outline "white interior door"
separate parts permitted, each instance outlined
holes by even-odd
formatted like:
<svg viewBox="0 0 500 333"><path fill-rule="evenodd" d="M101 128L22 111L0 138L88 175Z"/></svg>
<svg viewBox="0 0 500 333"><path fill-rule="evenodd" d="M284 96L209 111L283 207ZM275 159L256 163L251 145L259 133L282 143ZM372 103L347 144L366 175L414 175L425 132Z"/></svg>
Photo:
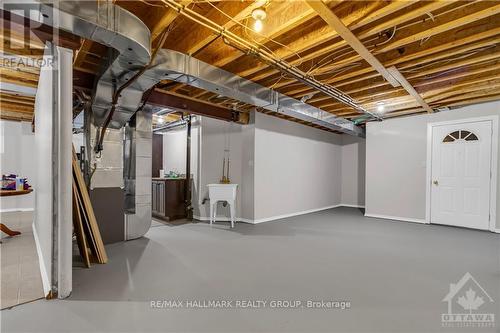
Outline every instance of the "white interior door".
<svg viewBox="0 0 500 333"><path fill-rule="evenodd" d="M435 223L480 229L489 229L491 167L492 121L481 121L466 123L437 126L433 127L432 134L431 223Z"/></svg>

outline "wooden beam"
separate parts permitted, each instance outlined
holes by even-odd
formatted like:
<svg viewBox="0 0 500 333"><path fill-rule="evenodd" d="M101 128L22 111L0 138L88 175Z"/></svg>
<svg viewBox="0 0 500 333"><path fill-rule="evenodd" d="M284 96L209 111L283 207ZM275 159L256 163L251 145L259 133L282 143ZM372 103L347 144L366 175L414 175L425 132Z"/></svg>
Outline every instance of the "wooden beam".
<svg viewBox="0 0 500 333"><path fill-rule="evenodd" d="M14 77L8 75L0 74L0 81L2 82L15 84L19 85L24 86L35 88L38 86L38 82L36 81L30 81L21 79Z"/></svg>
<svg viewBox="0 0 500 333"><path fill-rule="evenodd" d="M404 55L394 53L382 54L378 58L386 67L403 63L398 68L402 69L450 57L457 54L483 47L498 44L500 37L500 27L498 27L465 37L456 39L456 34L453 33L448 36L454 40L448 42L449 38L444 40L439 37L440 43L437 45L431 45L428 47L416 46L411 49L406 49ZM318 75L350 65L355 61L360 60L359 56L343 59L338 61L334 64L320 68L314 73ZM414 53L412 49L416 49Z"/></svg>
<svg viewBox="0 0 500 333"><path fill-rule="evenodd" d="M9 111L26 114L31 115L33 112L34 108L30 106L18 105L20 104L9 102L2 102L0 112Z"/></svg>
<svg viewBox="0 0 500 333"><path fill-rule="evenodd" d="M203 101L164 90L160 89L154 89L147 99L147 103L166 107L170 107L192 113L206 116L222 120L239 122L239 112L219 105Z"/></svg>
<svg viewBox="0 0 500 333"><path fill-rule="evenodd" d="M455 91L460 88L473 85L484 84L485 82L496 83L500 78L500 64L489 66L468 72L459 76L450 77L446 80L441 80L435 83L423 81L416 89L423 98L429 103L433 101L435 96L443 93ZM387 85L374 88L367 87L358 94L347 92L349 95L364 105L377 102L378 101L404 97L405 91L402 89L393 89L387 90ZM330 100L322 103L314 102L313 105L320 108L336 107L333 111L345 109L341 104L334 102Z"/></svg>
<svg viewBox="0 0 500 333"><path fill-rule="evenodd" d="M310 7L314 9L323 20L343 38L355 51L377 71L394 87L400 86L400 82L394 78L391 74L370 52L360 41L328 7L322 1L312 0L306 0Z"/></svg>
<svg viewBox="0 0 500 333"><path fill-rule="evenodd" d="M387 44L382 47L376 49L376 53L380 53L406 45L435 35L441 33L460 27L468 23L477 21L500 13L500 4L497 4L487 8L445 23L429 29L424 30L418 33L412 34L404 38L399 39L394 41Z"/></svg>
<svg viewBox="0 0 500 333"><path fill-rule="evenodd" d="M413 87L398 70L394 66L388 69L385 68L370 52L361 42L342 22L324 3L320 1L308 0L307 2L338 34L366 61L390 83L394 87L402 86L409 94L415 98L416 102L422 106L427 112L432 113L433 111L429 106Z"/></svg>
<svg viewBox="0 0 500 333"><path fill-rule="evenodd" d="M192 22L188 20L183 27L178 28L180 31L172 38L167 39L166 45L173 49L191 55L195 54L220 36L214 34L207 28L201 25L193 26ZM262 4L258 1L253 2L247 1L223 1L216 4L217 8L212 8L205 16L212 21L222 26L228 30L233 28L237 23L250 16L253 9Z"/></svg>
<svg viewBox="0 0 500 333"><path fill-rule="evenodd" d="M152 45L154 45L154 42L157 41L160 36L165 29L177 18L178 14L178 13L173 10L169 8L168 8L165 13L161 18L155 25L153 29L152 28L151 37ZM180 3L181 4L185 6L189 5L192 1L193 0L181 0Z"/></svg>
<svg viewBox="0 0 500 333"><path fill-rule="evenodd" d="M43 46L47 41L51 41L57 45L74 50L78 48L80 44L80 37L72 34L65 31L59 30L55 38L54 39L53 28L44 24L40 25L39 23L5 10L0 8L1 27L7 27L21 36L29 36L31 40L36 40L36 43L41 43ZM37 28L30 28L35 27Z"/></svg>
<svg viewBox="0 0 500 333"><path fill-rule="evenodd" d="M500 28L469 36L433 47L424 49L417 52L393 59L385 63L386 66L402 63L398 68L401 70L423 65L437 60L444 59L448 56L452 56L476 49L497 44L500 42L500 36L495 36L491 38L483 38L491 35L500 34ZM336 85L337 88L345 89L345 93L349 94L356 98L363 95L355 94L364 91L371 94L374 88L378 88L384 86L384 82L379 80L375 76L376 82L368 79L375 77L373 75L368 76L364 76L362 81L355 84L348 82ZM418 86L433 84L438 84L447 80L451 80L474 74L482 73L488 68L478 68L473 70L469 69L465 72L451 75L442 76L438 78L415 83L414 86ZM323 96L312 98L309 102L320 107L324 104L315 104L324 101L331 101L331 98ZM414 60L405 62L409 58ZM497 68L491 68L492 71ZM422 55L428 54L427 57Z"/></svg>
<svg viewBox="0 0 500 333"><path fill-rule="evenodd" d="M457 89L450 90L436 95L429 99L430 102L441 104L445 103L454 97L457 98L463 98L469 94L474 94L474 96L483 95L488 95L495 92L500 92L500 80L490 80L492 81L487 81L480 84L473 84Z"/></svg>
<svg viewBox="0 0 500 333"><path fill-rule="evenodd" d="M293 65L297 65L309 61L320 60L326 55L340 50L348 44L345 40L337 41L333 39L338 36L337 32L333 30L326 24L324 28L313 30L302 35L297 39L274 51L277 57L280 57L288 61ZM359 39L367 38L375 35L394 26L410 21L438 9L449 5L456 0L451 1L442 1L424 2L423 6L415 8L402 15L393 15L390 20L378 22L373 26L364 30L357 34ZM343 23L352 30L362 27L415 3L414 1L403 1L396 1L378 10L359 19L357 13L353 13L341 18ZM273 69L269 69L266 64L264 64L255 59L248 58L243 61L238 61L225 69L241 76L248 77L255 81L259 81L279 72ZM257 75L250 77L249 76L259 71ZM300 59L295 55L300 53ZM312 52L304 53L311 50Z"/></svg>
<svg viewBox="0 0 500 333"><path fill-rule="evenodd" d="M31 114L20 113L15 111L5 110L0 110L0 119L6 120L17 121L30 121L32 116Z"/></svg>
<svg viewBox="0 0 500 333"><path fill-rule="evenodd" d="M477 55L458 61L452 61L442 66L437 66L429 67L420 71L416 71L415 74L409 75L407 79L411 79L425 76L431 74L454 69L455 67L466 66L481 62L492 61L500 57L500 47L497 47L486 50L484 50ZM377 78L378 74L370 68L366 68L358 71L352 71L349 73L335 76L331 79L325 80L326 83L333 84L338 88L358 82L362 84L371 78ZM290 96L297 97L308 94L311 90L308 86L282 92ZM359 75L364 73L368 75Z"/></svg>
<svg viewBox="0 0 500 333"><path fill-rule="evenodd" d="M487 102L492 101L496 101L500 100L500 94L492 94L492 95L476 97L474 98L466 98L466 99L446 104L449 105L447 106L454 107L463 106L473 104Z"/></svg>
<svg viewBox="0 0 500 333"><path fill-rule="evenodd" d="M33 108L35 103L34 98L32 99L21 98L23 97L9 94L0 93L0 109L2 105L2 103L8 102L24 106Z"/></svg>
<svg viewBox="0 0 500 333"><path fill-rule="evenodd" d="M388 69L388 70L394 78L395 78L400 82L402 87L412 96L413 96L418 103L423 108L429 113L433 113L433 111L420 95L414 88L398 70L397 68L393 66Z"/></svg>
<svg viewBox="0 0 500 333"><path fill-rule="evenodd" d="M495 11L484 11L485 8L491 8L491 2L480 2L476 3L472 3L464 9L460 9L448 14L436 18L435 21L429 19L427 22L416 25L411 25L406 28L401 28L397 33L396 37L392 43L384 44L385 51L389 51L396 50L397 47L386 48L387 45L397 46L394 42L416 34L423 33L429 36L435 36L437 32L441 32L441 36L445 36L446 39L452 38L456 35L461 37L467 30L476 31L481 31L482 26L474 22L462 21L462 25L456 26L456 20L461 20L461 17L466 16L483 17L483 19L492 15L495 15ZM360 70L351 70L346 74L335 77L335 83L345 78L352 77L371 72L371 68L367 67ZM495 19L490 22L483 20L483 25L489 25L494 28L498 28L495 24ZM284 80L277 85L278 88L289 84L290 80ZM428 6L437 3L442 5L449 5L449 1L431 2ZM394 51L393 57L401 57L401 55ZM414 43L414 49L421 47L420 44ZM365 38L364 34L360 33L357 38ZM467 26L468 23L470 29L464 29L463 25ZM476 13L483 11L480 15L474 16ZM448 30L454 26L456 30ZM330 45L325 47L331 50ZM395 64L384 64L387 66ZM450 25L450 21L455 23ZM380 62L384 63L384 59ZM375 48L375 51L380 50ZM337 47L332 48L336 49Z"/></svg>
<svg viewBox="0 0 500 333"><path fill-rule="evenodd" d="M431 94L449 89L452 89L466 84L482 82L486 80L500 78L500 62L486 66L480 66L479 68L470 70L466 72L460 72L454 75L450 75L442 77L438 77L438 80L424 80L414 85L416 86L419 92L425 95Z"/></svg>
<svg viewBox="0 0 500 333"><path fill-rule="evenodd" d="M166 43L170 48L190 55L194 55L205 48L209 44L216 40L219 36L213 33L207 28L200 25L193 28L192 22L188 20L185 24L188 26L179 28L180 32L176 31L176 38L167 39ZM252 10L262 5L262 1L257 1L251 2L247 1L241 2L234 2L228 1L217 4L217 8L214 8L205 16L214 22L221 25L224 29L229 30L236 26L241 21L251 15ZM179 83L172 86L170 91L174 92L184 87L184 84Z"/></svg>
<svg viewBox="0 0 500 333"><path fill-rule="evenodd" d="M93 41L92 40L84 39L80 47L75 53L75 55L73 63L73 67L80 67L84 61L86 55L93 43Z"/></svg>
<svg viewBox="0 0 500 333"><path fill-rule="evenodd" d="M258 34L254 33L250 28L239 26L235 28L233 32L241 36L251 35L252 39L259 43L266 43L270 40L290 32L304 23L315 17L316 13L306 4L300 1L271 1L267 11L267 18L262 32ZM243 53L226 44L224 41L219 39L204 50L197 56L200 60L219 67L222 67L243 56ZM341 1L331 1L332 5L338 4Z"/></svg>

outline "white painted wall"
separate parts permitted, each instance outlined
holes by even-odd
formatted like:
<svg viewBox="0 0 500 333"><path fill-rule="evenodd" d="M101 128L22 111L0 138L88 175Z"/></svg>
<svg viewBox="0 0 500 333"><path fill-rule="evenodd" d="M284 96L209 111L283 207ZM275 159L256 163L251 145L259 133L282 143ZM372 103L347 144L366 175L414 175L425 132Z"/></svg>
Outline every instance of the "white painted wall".
<svg viewBox="0 0 500 333"><path fill-rule="evenodd" d="M341 201L341 167L342 145L341 136L260 113L255 113L255 189L255 220L262 221L282 216L293 215L339 205Z"/></svg>
<svg viewBox="0 0 500 333"><path fill-rule="evenodd" d="M250 114L250 122L248 125L242 126L242 144L241 183L240 189L241 197L241 214L238 216L248 221L253 221L255 217L255 187L255 168L254 170L255 162L255 114Z"/></svg>
<svg viewBox="0 0 500 333"><path fill-rule="evenodd" d="M173 171L179 173L185 173L186 169L186 146L187 134L186 127L182 127L180 128L174 129L167 132L163 133L163 168L166 173Z"/></svg>
<svg viewBox="0 0 500 333"><path fill-rule="evenodd" d="M208 198L208 189L206 185L212 183L218 183L222 176L222 166L225 148L227 139L229 138L230 154L230 175L231 182L241 185L238 188L236 213L237 217L242 217L242 194L241 190L242 186L242 165L244 162L242 156L242 125L204 117L202 117L200 123L201 128L200 133L200 150L199 181L198 204L193 200L194 210L193 214L196 218L203 219L208 219L209 215L209 200L202 204L203 200ZM230 215L229 212L229 207L224 207L219 203L218 210L218 215L219 219L228 219Z"/></svg>
<svg viewBox="0 0 500 333"><path fill-rule="evenodd" d="M186 170L186 163L187 131L186 127L183 127L163 133L163 169L167 174L170 170L180 173L185 174ZM199 125L197 120L192 126L191 131L191 172L194 178L197 178L198 170L199 138Z"/></svg>
<svg viewBox="0 0 500 333"><path fill-rule="evenodd" d="M360 207L364 207L365 203L365 176L366 154L366 139L355 137L347 135L342 135L342 155L341 159L342 163L342 179L341 198L342 205Z"/></svg>
<svg viewBox="0 0 500 333"><path fill-rule="evenodd" d="M181 127L161 134L163 135L163 168L166 174L171 170L180 173L185 174L186 171L187 127ZM200 117L197 117L193 122L191 130L191 164L192 186L192 199L193 205L197 206L197 202L199 201L199 166L200 160L199 156L200 134Z"/></svg>
<svg viewBox="0 0 500 333"><path fill-rule="evenodd" d="M366 214L389 216L400 219L424 221L426 210L426 174L427 124L431 122L437 122L493 115L500 115L500 101L473 105L446 112L385 120L381 122L372 122L367 124L366 157ZM500 229L500 222L498 218L500 210L500 194L497 199L497 216L496 227Z"/></svg>
<svg viewBox="0 0 500 333"><path fill-rule="evenodd" d="M4 197L0 198L0 212L27 210L33 210L35 203L35 195L37 188L36 179L37 169L35 161L35 136L31 129L31 122L20 122L0 120L0 174L16 174L24 178L28 178L29 184L33 187L34 191L29 194L21 196Z"/></svg>
<svg viewBox="0 0 500 333"><path fill-rule="evenodd" d="M72 287L72 171L71 163L72 157L72 55L72 50L47 46L45 52L44 59L46 63L50 63L49 59L53 59L53 67L43 66L40 71L39 84L35 101L35 159L37 186L35 200L35 209L33 229L41 270L42 279L45 295L51 290L53 278L52 273L53 264L58 265L54 268L58 275L53 279L57 282L58 298L68 297ZM53 248L53 230L57 236L56 242L57 248ZM53 251L57 260L53 262Z"/></svg>
<svg viewBox="0 0 500 333"><path fill-rule="evenodd" d="M219 182L221 177L223 152L227 133L229 132L231 147L231 166L230 177L232 182L239 184L236 213L238 220L248 222L262 222L279 218L323 209L340 205L344 199L351 205L364 205L364 139L347 138L343 140L341 136L259 113L251 114L250 124L246 125L233 124L204 117L201 122L200 151L200 184L199 201L194 212L195 218L208 219L209 213L208 201L203 205L202 200L208 197L206 184ZM228 220L230 210L219 205L217 217L221 220ZM346 181L341 178L344 169L350 179ZM341 196L343 188L347 191L345 197Z"/></svg>

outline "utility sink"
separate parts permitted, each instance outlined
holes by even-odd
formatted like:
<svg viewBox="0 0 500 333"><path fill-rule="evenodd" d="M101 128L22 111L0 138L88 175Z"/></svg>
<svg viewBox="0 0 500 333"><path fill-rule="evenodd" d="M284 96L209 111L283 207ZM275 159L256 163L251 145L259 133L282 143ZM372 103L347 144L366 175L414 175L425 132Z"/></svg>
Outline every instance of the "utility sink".
<svg viewBox="0 0 500 333"><path fill-rule="evenodd" d="M235 218L235 210L236 196L238 184L208 184L210 203L210 226L216 220L217 214L217 202L221 201L225 201L229 204L230 208L231 218L231 228L235 227L234 226Z"/></svg>

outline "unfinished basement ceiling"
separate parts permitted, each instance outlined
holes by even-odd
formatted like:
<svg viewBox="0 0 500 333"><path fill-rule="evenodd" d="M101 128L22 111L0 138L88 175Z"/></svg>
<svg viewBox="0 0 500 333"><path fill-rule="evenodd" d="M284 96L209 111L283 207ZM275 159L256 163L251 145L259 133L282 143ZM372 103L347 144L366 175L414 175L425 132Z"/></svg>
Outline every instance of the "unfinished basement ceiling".
<svg viewBox="0 0 500 333"><path fill-rule="evenodd" d="M317 81L331 86L348 95L366 110L385 118L428 112L404 85L394 86L353 47L353 40L339 35L323 13L304 1L178 1L187 11L175 11L171 0L157 1L114 1L118 5L137 15L152 32L153 48L167 26L169 32L162 47L189 54L198 59L312 105L337 116L349 119L361 124L375 119L282 72L256 56L237 49L227 39L213 33L210 29L189 17L185 12L194 11L217 25L254 44L257 48L268 52ZM387 70L394 66L426 104L434 110L500 99L500 1L403 1L326 1L329 11L342 22L369 53ZM75 50L74 65L77 80L95 76L108 53L107 48L88 40L76 40L71 36L63 36L63 44ZM248 113L253 106L184 84L170 81L162 81L156 92L180 95ZM0 96L2 119L32 120L33 98L28 96L20 97L3 90ZM1 81L36 88L39 70L33 65L15 69L2 66L0 76ZM11 47L20 36L19 29L2 36L5 53L31 58L41 57L41 53ZM267 14L260 33L255 32L252 12L257 8L264 8ZM34 45L44 46L33 33Z"/></svg>

